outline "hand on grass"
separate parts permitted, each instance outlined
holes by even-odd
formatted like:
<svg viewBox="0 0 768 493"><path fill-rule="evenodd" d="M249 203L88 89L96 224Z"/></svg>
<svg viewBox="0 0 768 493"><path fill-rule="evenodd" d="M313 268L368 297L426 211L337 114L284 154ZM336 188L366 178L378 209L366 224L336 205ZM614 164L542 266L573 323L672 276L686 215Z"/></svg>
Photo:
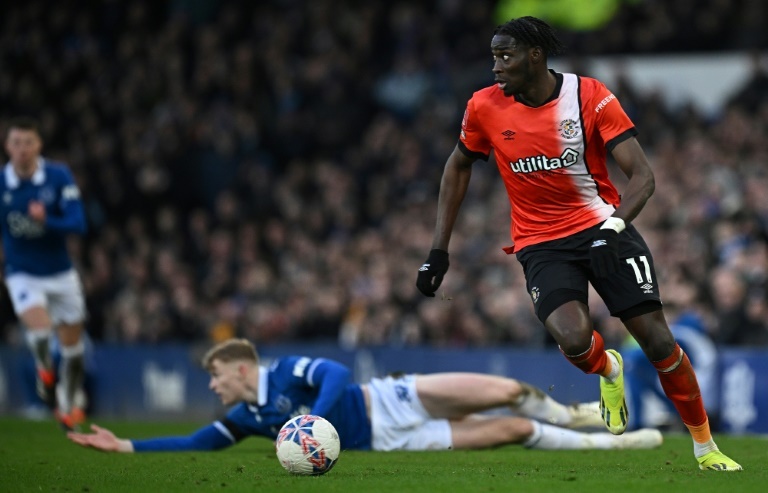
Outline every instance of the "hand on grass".
<svg viewBox="0 0 768 493"><path fill-rule="evenodd" d="M91 427L92 433L67 432L67 437L73 442L85 447L89 447L104 451L113 452L133 452L133 445L129 440L121 439L115 436L113 432L105 428L100 427L92 423Z"/></svg>

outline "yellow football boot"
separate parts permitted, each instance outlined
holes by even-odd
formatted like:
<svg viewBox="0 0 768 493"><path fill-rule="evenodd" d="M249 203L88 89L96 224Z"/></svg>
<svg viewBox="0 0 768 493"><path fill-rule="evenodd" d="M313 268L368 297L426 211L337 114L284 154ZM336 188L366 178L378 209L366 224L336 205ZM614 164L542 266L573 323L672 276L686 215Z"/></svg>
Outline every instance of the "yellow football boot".
<svg viewBox="0 0 768 493"><path fill-rule="evenodd" d="M728 472L743 470L742 466L734 461L718 450L716 450L697 458L700 470L708 470Z"/></svg>
<svg viewBox="0 0 768 493"><path fill-rule="evenodd" d="M623 360L620 354L612 349L606 350L606 352L613 354L616 358L619 364L619 375L612 384L606 379L600 376L600 389L601 393L600 404L600 412L603 420L609 432L615 435L621 435L627 428L629 416L625 398L623 370Z"/></svg>

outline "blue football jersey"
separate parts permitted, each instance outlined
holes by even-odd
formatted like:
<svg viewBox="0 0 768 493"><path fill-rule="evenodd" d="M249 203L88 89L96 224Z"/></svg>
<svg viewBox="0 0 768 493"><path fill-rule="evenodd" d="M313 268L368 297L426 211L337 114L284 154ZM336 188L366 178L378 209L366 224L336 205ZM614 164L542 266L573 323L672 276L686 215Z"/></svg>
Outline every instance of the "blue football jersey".
<svg viewBox="0 0 768 493"><path fill-rule="evenodd" d="M248 436L264 436L275 440L281 427L292 417L302 414L313 414L322 416L332 423L339 434L342 449L370 450L371 446L371 426L367 416L363 395L359 385L350 382L351 372L344 365L328 359L292 356L278 359L269 367L260 367L257 402L243 402L234 406L224 418L198 430L189 436L165 437L131 441L135 452L199 450L216 450L230 446Z"/></svg>
<svg viewBox="0 0 768 493"><path fill-rule="evenodd" d="M314 414L322 416L332 423L338 431L343 449L371 449L371 427L367 417L364 401L359 385L345 382L335 402L324 402L320 391L323 386L333 382L323 382L323 379L335 378L333 368L327 368L332 365L343 366L330 360L292 356L276 360L269 369L262 368L259 387L259 401L255 403L240 403L229 412L222 424L233 430L234 434L249 435L259 435L276 438L281 427L292 417L303 414Z"/></svg>
<svg viewBox="0 0 768 493"><path fill-rule="evenodd" d="M40 276L52 275L70 269L72 265L66 246L66 238L69 233L83 234L86 229L85 215L78 188L68 168L64 164L41 158L37 170L31 178L23 180L17 176L10 163L6 164L0 179L0 215L5 263L5 276L20 272ZM27 212L30 201L38 201L44 204L46 211L46 223L41 224L31 219Z"/></svg>

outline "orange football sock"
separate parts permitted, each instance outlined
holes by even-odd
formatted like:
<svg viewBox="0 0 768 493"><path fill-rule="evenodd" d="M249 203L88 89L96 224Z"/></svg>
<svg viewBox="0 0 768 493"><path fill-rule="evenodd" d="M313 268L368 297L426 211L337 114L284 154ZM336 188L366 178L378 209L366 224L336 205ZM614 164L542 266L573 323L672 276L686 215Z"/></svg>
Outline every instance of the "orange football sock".
<svg viewBox="0 0 768 493"><path fill-rule="evenodd" d="M708 419L706 419L704 423L700 425L696 426L686 424L686 428L687 427L694 441L698 443L706 443L712 439L712 437Z"/></svg>
<svg viewBox="0 0 768 493"><path fill-rule="evenodd" d="M596 373L605 376L609 374L612 368L609 360L605 351L604 342L599 332L593 331L592 342L588 350L583 353L576 355L568 355L563 353L566 358L573 364L587 374L592 374Z"/></svg>
<svg viewBox="0 0 768 493"><path fill-rule="evenodd" d="M667 396L672 402L696 442L703 443L711 440L711 434L706 413L695 373L687 356L677 343L672 354L663 360L652 362L658 373L661 385Z"/></svg>

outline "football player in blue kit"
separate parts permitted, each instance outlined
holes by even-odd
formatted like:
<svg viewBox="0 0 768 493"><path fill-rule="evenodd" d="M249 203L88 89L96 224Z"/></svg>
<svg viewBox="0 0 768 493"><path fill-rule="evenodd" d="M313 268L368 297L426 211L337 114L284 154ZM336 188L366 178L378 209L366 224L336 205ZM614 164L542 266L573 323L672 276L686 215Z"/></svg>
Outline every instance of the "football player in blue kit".
<svg viewBox="0 0 768 493"><path fill-rule="evenodd" d="M84 420L85 394L83 389L84 369L83 327L86 311L81 283L67 250L66 240L69 234L83 234L86 230L85 215L78 188L66 164L41 157L42 141L36 121L20 117L9 124L5 141L5 148L9 158L0 178L0 212L4 261L4 277L16 315L26 330L26 338L36 363L38 395L54 410L57 419L66 429L73 429ZM61 357L58 369L53 368L50 343L55 331L59 341Z"/></svg>
<svg viewBox="0 0 768 493"><path fill-rule="evenodd" d="M67 433L74 443L104 451L127 452L216 450L231 446L248 436L257 435L274 439L284 423L294 416L302 414L316 414L328 419L338 431L342 449L387 451L396 450L412 450L480 449L510 444L518 444L537 449L591 449L654 448L663 442L658 430L643 429L618 436L607 433L587 433L575 431L570 428L603 426L597 403L568 406L558 403L539 389L513 379L476 373L443 373L395 376L373 379L365 384L352 383L350 369L329 359L291 356L275 360L270 367L261 366L254 346L245 339L231 339L214 346L202 359L211 376L209 388L216 393L224 404L233 406L225 417L186 436L132 440L119 438L107 429L92 424L92 433ZM508 408L518 416L479 414L495 408Z"/></svg>

